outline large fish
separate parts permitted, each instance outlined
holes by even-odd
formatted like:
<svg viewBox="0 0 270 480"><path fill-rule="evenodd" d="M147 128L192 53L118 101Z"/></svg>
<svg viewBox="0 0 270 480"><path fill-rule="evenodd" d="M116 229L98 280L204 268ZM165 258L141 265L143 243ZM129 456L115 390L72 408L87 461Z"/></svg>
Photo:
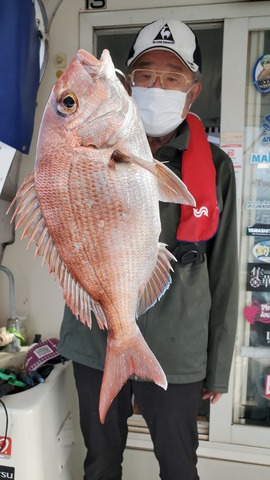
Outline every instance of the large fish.
<svg viewBox="0 0 270 480"><path fill-rule="evenodd" d="M171 279L170 272L172 255L159 240L160 231L159 200L195 205L194 199L180 179L163 164L153 159L135 104L117 77L109 52L105 50L99 60L84 50L80 50L53 88L44 112L39 133L34 171L25 179L16 196L17 205L13 218L20 214L17 227L24 225L23 237L30 237L28 245L33 241L37 244L36 255L42 255L49 268L59 280L65 300L79 320L90 327L92 310L101 329L108 328L107 351L99 407L100 419L103 424L110 404L128 378L133 375L152 381L166 389L167 381L164 372L139 331L136 319L159 299L170 285Z"/></svg>

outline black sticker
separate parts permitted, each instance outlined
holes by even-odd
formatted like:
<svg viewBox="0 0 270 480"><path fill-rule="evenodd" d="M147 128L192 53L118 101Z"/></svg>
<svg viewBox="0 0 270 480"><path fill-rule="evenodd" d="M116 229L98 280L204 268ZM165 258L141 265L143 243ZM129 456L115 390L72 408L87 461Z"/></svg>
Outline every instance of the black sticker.
<svg viewBox="0 0 270 480"><path fill-rule="evenodd" d="M270 292L270 267L264 267L262 263L248 263L247 282L247 291L259 291Z"/></svg>
<svg viewBox="0 0 270 480"><path fill-rule="evenodd" d="M270 236L270 225L266 224L256 223L255 224L247 227L247 235L252 236Z"/></svg>
<svg viewBox="0 0 270 480"><path fill-rule="evenodd" d="M15 468L13 467L5 466L1 466L0 464L0 479L16 480L15 479Z"/></svg>
<svg viewBox="0 0 270 480"><path fill-rule="evenodd" d="M86 0L86 9L103 9L107 8L107 0Z"/></svg>

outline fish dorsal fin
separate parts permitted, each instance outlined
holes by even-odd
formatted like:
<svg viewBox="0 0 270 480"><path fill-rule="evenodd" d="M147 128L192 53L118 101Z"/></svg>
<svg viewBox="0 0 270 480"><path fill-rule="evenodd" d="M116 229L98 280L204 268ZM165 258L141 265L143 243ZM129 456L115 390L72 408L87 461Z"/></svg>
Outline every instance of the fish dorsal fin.
<svg viewBox="0 0 270 480"><path fill-rule="evenodd" d="M164 164L155 159L151 162L146 161L136 156L130 157L130 162L138 165L147 170L156 176L158 182L159 196L160 201L191 205L192 206L196 206L196 202L184 183L182 182L180 178L176 175Z"/></svg>
<svg viewBox="0 0 270 480"><path fill-rule="evenodd" d="M174 256L166 249L166 245L160 242L159 245L157 260L155 268L146 286L140 294L139 297L137 309L137 317L143 314L158 301L169 287L172 281L170 273L173 269L170 263L171 260L176 260Z"/></svg>
<svg viewBox="0 0 270 480"><path fill-rule="evenodd" d="M49 273L54 273L55 278L58 277L61 286L63 290L63 295L66 302L76 317L80 316L80 321L91 328L91 311L93 311L99 326L102 329L107 328L107 321L100 303L95 301L75 280L60 257L47 228L35 190L34 176L32 171L23 182L10 206L8 211L16 204L16 208L12 217L12 222L18 214L20 217L16 225L16 229L24 225L24 229L21 238L29 238L27 249L34 241L36 244L35 256L42 256L42 266L46 262L49 267Z"/></svg>
<svg viewBox="0 0 270 480"><path fill-rule="evenodd" d="M109 80L113 80L117 78L113 62L112 61L110 53L107 49L104 49L101 56L99 60L90 53L84 49L80 49L77 53L76 57L84 67L89 74L92 75L106 76Z"/></svg>

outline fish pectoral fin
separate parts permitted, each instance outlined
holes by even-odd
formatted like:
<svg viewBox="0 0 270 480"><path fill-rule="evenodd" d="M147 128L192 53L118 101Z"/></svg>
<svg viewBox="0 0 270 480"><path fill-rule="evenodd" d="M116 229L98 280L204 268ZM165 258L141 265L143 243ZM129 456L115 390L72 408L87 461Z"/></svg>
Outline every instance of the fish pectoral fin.
<svg viewBox="0 0 270 480"><path fill-rule="evenodd" d="M194 206L197 206L194 198L182 180L164 164L155 159L151 163L146 161L145 160L135 156L130 157L130 161L144 168L156 176L158 182L159 196L159 200L165 202L169 202Z"/></svg>
<svg viewBox="0 0 270 480"><path fill-rule="evenodd" d="M115 150L114 150L111 156L111 159L117 163L122 163L122 162L126 163L130 163L131 160L129 156L117 149Z"/></svg>
<svg viewBox="0 0 270 480"><path fill-rule="evenodd" d="M181 179L164 164L154 159L155 171L156 169L158 179L159 197L160 201L167 202L196 206L195 199L189 191L187 187Z"/></svg>
<svg viewBox="0 0 270 480"><path fill-rule="evenodd" d="M99 408L100 423L104 423L107 412L113 400L129 378L133 375L145 380L152 381L166 390L167 386L167 380L165 374L156 358L145 341L137 326L136 331L133 336L124 340L120 338L118 339L111 339L110 334L108 335L105 365L100 395Z"/></svg>
<svg viewBox="0 0 270 480"><path fill-rule="evenodd" d="M176 260L174 256L166 249L166 245L162 243L159 243L159 247L157 260L155 268L147 284L139 296L137 310L137 317L143 314L158 301L169 287L172 281L170 271L174 271L170 263L171 260Z"/></svg>

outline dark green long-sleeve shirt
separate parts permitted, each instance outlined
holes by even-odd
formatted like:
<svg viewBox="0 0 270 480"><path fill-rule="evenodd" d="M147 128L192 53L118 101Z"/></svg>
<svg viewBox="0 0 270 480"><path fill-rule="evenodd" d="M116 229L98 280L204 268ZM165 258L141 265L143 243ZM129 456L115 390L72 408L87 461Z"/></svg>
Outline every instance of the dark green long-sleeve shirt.
<svg viewBox="0 0 270 480"><path fill-rule="evenodd" d="M220 221L217 234L207 243L203 261L197 263L184 265L179 262L173 264L172 284L167 292L154 306L138 319L138 324L149 346L163 367L169 383L190 383L205 379L207 390L222 393L227 391L235 338L237 315L238 280L237 275L237 243L235 179L232 163L229 157L215 145L211 145L213 160L216 170L217 197L220 211ZM94 319L92 330L82 324L72 314L66 306L60 333L59 351L62 355L75 361L99 369L103 369L106 347L107 332L100 330ZM189 130L185 121L179 129L178 135L165 146L160 149L155 156L158 160L169 161L168 165L178 175L181 163L181 151L188 149ZM177 245L176 232L179 221L180 208L178 204L160 203L162 231L160 241L166 243L172 252Z"/></svg>

